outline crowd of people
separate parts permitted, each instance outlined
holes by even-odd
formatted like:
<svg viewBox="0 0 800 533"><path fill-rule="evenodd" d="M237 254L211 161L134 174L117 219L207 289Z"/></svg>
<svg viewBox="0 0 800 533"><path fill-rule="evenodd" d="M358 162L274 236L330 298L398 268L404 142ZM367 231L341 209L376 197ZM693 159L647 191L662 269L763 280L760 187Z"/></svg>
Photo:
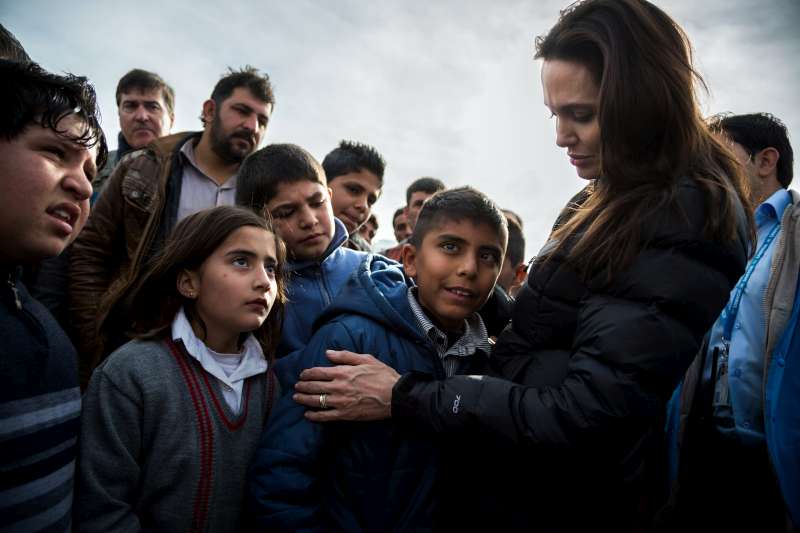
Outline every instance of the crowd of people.
<svg viewBox="0 0 800 533"><path fill-rule="evenodd" d="M793 154L786 126L770 113L700 115L690 41L670 15L645 0L583 0L568 7L535 46L546 104L556 121L556 140L586 184L561 211L543 248L527 262L522 219L472 187L451 188L435 177L413 179L391 222L397 246L373 250L386 161L370 144L344 140L320 161L298 144L263 144L276 100L268 75L252 67L228 69L201 107L201 131L173 133L176 93L159 74L135 68L120 79L116 92L120 134L110 153L99 120L94 88L85 77L48 73L32 60L11 33L0 26L3 115L0 137L0 267L6 282L0 298L0 531L431 531L435 530L614 531L794 531L800 529L800 227L800 194L792 190Z"/></svg>

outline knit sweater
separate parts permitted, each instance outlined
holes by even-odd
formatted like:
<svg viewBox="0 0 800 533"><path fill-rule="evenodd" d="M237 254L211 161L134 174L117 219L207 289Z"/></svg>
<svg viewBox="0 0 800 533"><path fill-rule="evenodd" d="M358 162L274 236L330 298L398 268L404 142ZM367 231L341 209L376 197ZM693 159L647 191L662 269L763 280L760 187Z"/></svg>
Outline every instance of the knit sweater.
<svg viewBox="0 0 800 533"><path fill-rule="evenodd" d="M278 397L277 383L271 372L248 378L245 383L240 413L235 415L224 400L218 380L206 372L198 362L188 355L180 342L131 341L112 354L94 373L84 397L75 497L75 523L77 531L97 532L170 531L236 531L242 529L242 507L247 469L273 402Z"/></svg>
<svg viewBox="0 0 800 533"><path fill-rule="evenodd" d="M0 409L0 531L46 531L50 532L69 531L71 511L74 468L81 402L78 386L77 357L72 344L45 307L31 297L19 281L17 272L2 270L0 290Z"/></svg>

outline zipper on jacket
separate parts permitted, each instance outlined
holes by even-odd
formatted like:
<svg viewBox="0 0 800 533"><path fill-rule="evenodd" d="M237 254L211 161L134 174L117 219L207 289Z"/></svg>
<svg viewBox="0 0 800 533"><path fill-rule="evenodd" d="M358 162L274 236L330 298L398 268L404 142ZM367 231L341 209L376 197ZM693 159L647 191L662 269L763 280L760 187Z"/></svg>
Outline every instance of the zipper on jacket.
<svg viewBox="0 0 800 533"><path fill-rule="evenodd" d="M16 307L19 311L22 311L22 304L20 299L18 290L15 282L13 278L13 273L9 273L8 277L7 282L14 296L15 303Z"/></svg>

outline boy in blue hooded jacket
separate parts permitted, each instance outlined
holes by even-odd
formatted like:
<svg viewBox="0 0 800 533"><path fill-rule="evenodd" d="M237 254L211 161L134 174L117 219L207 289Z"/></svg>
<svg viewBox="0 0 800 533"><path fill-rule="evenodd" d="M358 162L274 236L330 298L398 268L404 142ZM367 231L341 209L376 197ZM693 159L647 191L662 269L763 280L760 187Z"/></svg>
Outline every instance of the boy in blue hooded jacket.
<svg viewBox="0 0 800 533"><path fill-rule="evenodd" d="M457 374L485 374L489 349L485 326L476 312L489 297L501 268L507 241L507 227L504 215L489 198L467 187L438 193L424 205L413 234L402 255L403 268L380 256L369 256L316 323L314 336L296 361L283 359L276 366L299 364L303 368L329 364L324 351L332 349L374 354L399 372L421 372L440 378ZM434 440L432 436L393 426L391 421L321 425L304 419L305 409L286 394L276 408L269 431L265 433L251 467L249 489L251 517L260 529L283 531L311 530L374 531L430 530L436 526L443 463L461 453L456 444ZM280 373L290 381L284 384L290 390L297 378L297 369ZM320 395L321 408L325 408L326 395Z"/></svg>
<svg viewBox="0 0 800 533"><path fill-rule="evenodd" d="M275 357L281 358L304 347L311 337L313 322L330 303L367 254L344 247L349 236L344 224L333 216L331 193L323 168L309 152L295 144L272 144L254 153L242 164L237 179L236 203L272 217L277 232L286 245L289 260L287 266L287 297L280 344Z"/></svg>

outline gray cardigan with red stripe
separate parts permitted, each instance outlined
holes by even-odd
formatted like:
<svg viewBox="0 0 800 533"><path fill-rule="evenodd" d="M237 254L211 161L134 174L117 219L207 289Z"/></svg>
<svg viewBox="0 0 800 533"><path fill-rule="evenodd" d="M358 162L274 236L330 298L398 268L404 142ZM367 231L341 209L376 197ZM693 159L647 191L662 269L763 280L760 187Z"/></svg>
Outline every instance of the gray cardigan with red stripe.
<svg viewBox="0 0 800 533"><path fill-rule="evenodd" d="M242 506L247 469L273 402L278 396L277 383L271 372L248 378L245 383L240 414L232 413L215 378L203 370L199 363L187 355L180 344L148 341L131 341L112 354L94 373L84 398L75 493L75 531L236 531L242 527Z"/></svg>

